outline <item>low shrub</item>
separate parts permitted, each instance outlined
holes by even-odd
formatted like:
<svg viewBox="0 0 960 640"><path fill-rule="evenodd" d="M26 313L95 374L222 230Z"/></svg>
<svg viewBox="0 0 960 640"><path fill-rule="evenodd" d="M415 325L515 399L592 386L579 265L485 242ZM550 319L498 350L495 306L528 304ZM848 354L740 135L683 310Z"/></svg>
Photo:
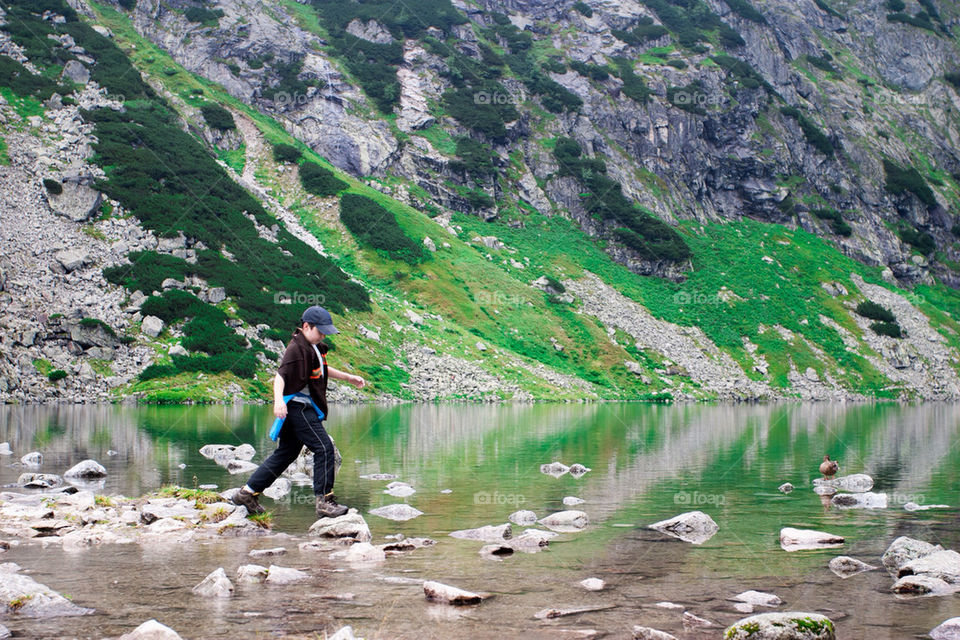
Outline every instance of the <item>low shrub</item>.
<svg viewBox="0 0 960 640"><path fill-rule="evenodd" d="M891 323L895 323L896 319L893 313L881 305L872 301L866 300L859 303L856 308L856 313L860 316L880 322Z"/></svg>
<svg viewBox="0 0 960 640"><path fill-rule="evenodd" d="M200 108L204 119L211 128L221 131L227 131L236 129L236 125L233 116L229 111L218 104L214 103L205 103Z"/></svg>
<svg viewBox="0 0 960 640"><path fill-rule="evenodd" d="M300 180L302 185L305 190L313 194L324 197L335 195L349 186L346 182L337 178L333 172L326 168L314 162L306 161L300 167Z"/></svg>
<svg viewBox="0 0 960 640"><path fill-rule="evenodd" d="M274 158L277 162L292 163L297 162L301 157L301 153L299 149L291 144L280 143L273 146L273 154Z"/></svg>
<svg viewBox="0 0 960 640"><path fill-rule="evenodd" d="M937 202L934 194L918 171L914 167L905 168L888 159L884 159L883 164L886 177L885 187L887 191L898 195L910 191L929 207L935 206Z"/></svg>
<svg viewBox="0 0 960 640"><path fill-rule="evenodd" d="M895 338L902 338L903 336L901 328L896 322L875 322L870 325L870 329L879 335Z"/></svg>
<svg viewBox="0 0 960 640"><path fill-rule="evenodd" d="M58 195L62 194L63 190L62 184L56 180L48 178L44 178L42 182L47 192L54 195Z"/></svg>
<svg viewBox="0 0 960 640"><path fill-rule="evenodd" d="M394 260L399 260L412 264L422 262L426 257L422 246L407 236L397 222L394 213L386 209L373 200L359 194L347 193L342 196L340 204L340 218L361 245L367 246Z"/></svg>

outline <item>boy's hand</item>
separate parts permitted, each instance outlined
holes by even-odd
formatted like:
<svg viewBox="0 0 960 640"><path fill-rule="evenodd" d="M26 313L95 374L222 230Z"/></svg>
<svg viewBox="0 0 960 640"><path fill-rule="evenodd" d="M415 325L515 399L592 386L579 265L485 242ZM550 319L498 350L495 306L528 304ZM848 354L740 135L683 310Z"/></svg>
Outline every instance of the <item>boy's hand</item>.
<svg viewBox="0 0 960 640"><path fill-rule="evenodd" d="M365 379L361 376L355 375L348 381L355 385L359 390L365 387L366 383Z"/></svg>
<svg viewBox="0 0 960 640"><path fill-rule="evenodd" d="M287 415L287 409L286 404L284 404L281 399L280 401L275 401L274 408L274 416L281 419L285 419Z"/></svg>

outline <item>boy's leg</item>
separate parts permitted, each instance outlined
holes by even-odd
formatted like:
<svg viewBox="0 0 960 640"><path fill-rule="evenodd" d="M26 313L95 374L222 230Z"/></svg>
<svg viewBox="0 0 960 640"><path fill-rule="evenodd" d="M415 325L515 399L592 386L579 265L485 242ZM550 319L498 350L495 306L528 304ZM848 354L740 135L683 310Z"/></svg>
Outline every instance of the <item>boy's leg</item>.
<svg viewBox="0 0 960 640"><path fill-rule="evenodd" d="M314 470L313 485L316 498L316 516L321 517L338 517L347 513L347 507L337 503L332 494L336 467L335 462L335 448L331 439L324 428L314 409L305 405L297 411L302 415L303 419L296 422L298 430L298 436L303 442L314 454Z"/></svg>
<svg viewBox="0 0 960 640"><path fill-rule="evenodd" d="M254 493L258 494L271 485L299 455L304 444L298 437L299 429L296 428L296 421L300 419L299 412L292 407L301 403L289 403L288 408L288 415L283 424L279 438L277 449L265 460L261 464L248 480L247 485Z"/></svg>
<svg viewBox="0 0 960 640"><path fill-rule="evenodd" d="M335 466L334 445L313 408L302 403L290 413L297 415L297 420L294 424L297 431L297 438L314 453L314 462L313 485L315 494L321 496L331 493L333 489L335 474Z"/></svg>

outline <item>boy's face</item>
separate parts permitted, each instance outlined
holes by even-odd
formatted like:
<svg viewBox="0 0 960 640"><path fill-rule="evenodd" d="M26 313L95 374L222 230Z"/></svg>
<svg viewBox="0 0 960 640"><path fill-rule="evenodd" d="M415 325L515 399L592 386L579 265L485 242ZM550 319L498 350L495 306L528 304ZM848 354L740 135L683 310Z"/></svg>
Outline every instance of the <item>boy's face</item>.
<svg viewBox="0 0 960 640"><path fill-rule="evenodd" d="M318 344L322 342L325 336L321 333L317 327L306 322L302 324L301 330L305 338L312 344Z"/></svg>

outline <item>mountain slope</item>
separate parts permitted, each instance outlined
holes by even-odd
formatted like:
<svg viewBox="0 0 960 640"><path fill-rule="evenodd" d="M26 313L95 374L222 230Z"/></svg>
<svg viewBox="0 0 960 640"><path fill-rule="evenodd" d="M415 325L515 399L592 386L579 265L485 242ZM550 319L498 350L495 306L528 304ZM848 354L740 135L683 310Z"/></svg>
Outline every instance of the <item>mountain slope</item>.
<svg viewBox="0 0 960 640"><path fill-rule="evenodd" d="M341 331L330 359L358 367L381 397L408 399L597 399L958 396L956 295L933 278L951 282L949 205L956 196L949 140L955 125L929 127L929 137L852 138L864 119L831 120L827 147L815 122L852 84L880 96L902 92L801 63L783 61L808 34L809 22L771 2L763 22L690 2L709 28L685 33L662 5L595 5L593 15L534 3L517 4L509 17L491 10L426 2L416 16L358 15L320 3L129 3L126 8L90 3L76 16L57 2L6 2L10 51L21 54L49 79L80 64L94 79L57 87L63 96L102 81L107 92L82 110L9 93L4 135L14 157L38 135L16 111L16 101L29 101L41 123L80 117L89 150L72 169L25 160L3 168L8 193L46 178L67 185L82 168L109 204L93 221L68 222L110 249L77 268L94 283L104 267L116 303L78 310L77 299L37 300L3 315L12 331L1 346L9 377L29 377L29 384L0 390L8 399L83 398L81 376L103 380L89 363L110 360L49 323L50 314L99 318L119 332L110 356L140 355L111 380L115 391L157 401L263 395L276 356L301 307L316 301L335 310ZM893 312L901 338L878 335L853 308L868 298ZM923 57L934 70L952 61L954 39L932 31ZM915 70L900 81L922 84L931 101L950 91L934 74ZM847 29L928 29L832 16ZM927 158L933 204L906 166ZM918 244L940 246L930 262L901 243L895 227ZM894 180L862 180L885 160L902 168ZM56 36L57 47L25 36L16 19ZM802 74L835 88L807 101ZM73 374L56 384L41 379L54 366ZM883 118L917 118L916 113L882 106ZM130 244L115 228L133 226L143 239ZM750 68L718 50L731 42ZM895 273L915 289L907 296L893 284ZM47 204L35 199L36 214L51 219ZM886 48L871 52L880 70ZM917 108L933 123L941 112ZM339 388L339 399L364 397ZM364 69L379 51L379 69Z"/></svg>

